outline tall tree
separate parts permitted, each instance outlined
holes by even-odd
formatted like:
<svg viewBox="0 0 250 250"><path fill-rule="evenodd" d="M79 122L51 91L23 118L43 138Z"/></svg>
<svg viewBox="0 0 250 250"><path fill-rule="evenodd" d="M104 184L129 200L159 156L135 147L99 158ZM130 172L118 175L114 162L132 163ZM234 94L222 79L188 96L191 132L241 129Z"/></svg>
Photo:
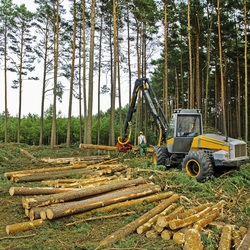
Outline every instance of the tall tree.
<svg viewBox="0 0 250 250"><path fill-rule="evenodd" d="M47 88L49 81L48 74L54 69L51 67L52 63L51 53L53 52L51 44L53 41L52 33L53 21L52 17L53 15L53 10L46 0L36 0L35 2L39 4L39 6L36 11L36 31L39 35L40 39L37 44L34 50L39 58L39 60L43 61L42 86L41 110L40 113L40 132L39 145L43 144L44 121L45 102L46 92L49 91Z"/></svg>
<svg viewBox="0 0 250 250"><path fill-rule="evenodd" d="M88 110L87 115L86 130L87 128L86 135L86 143L92 143L92 122L93 102L93 95L94 75L94 54L95 34L95 16L96 4L96 0L92 0L91 9L91 26L90 45L89 65L89 83L88 102Z"/></svg>
<svg viewBox="0 0 250 250"><path fill-rule="evenodd" d="M56 144L56 140L57 124L56 126L57 120L57 104L56 106L57 98L57 85L58 75L57 77L58 71L58 67L59 47L59 0L55 0L55 2L53 2L53 7L54 13L53 18L54 16L54 28L53 26L54 36L54 76L53 81L54 79L53 94L53 115L51 133L51 148L54 148Z"/></svg>
<svg viewBox="0 0 250 250"><path fill-rule="evenodd" d="M248 66L248 42L247 31L248 27L247 12L247 2L248 1L244 0L244 37L245 42L244 51L245 77L245 139L247 142L248 138L249 121L248 104Z"/></svg>
<svg viewBox="0 0 250 250"><path fill-rule="evenodd" d="M115 145L116 140L115 137L115 126L114 128L115 120L115 102L116 96L117 68L118 57L117 53L118 51L117 40L118 42L117 35L117 5L116 0L113 0L113 34L114 32L113 39L113 51L114 55L113 56L113 73L111 89L111 106L110 125L110 145Z"/></svg>
<svg viewBox="0 0 250 250"><path fill-rule="evenodd" d="M193 63L192 52L192 48L191 27L191 21L190 17L191 13L191 0L188 0L188 10L187 14L188 18L188 39L189 57L189 108L194 108L194 91L193 74Z"/></svg>
<svg viewBox="0 0 250 250"><path fill-rule="evenodd" d="M164 62L163 87L163 109L166 115L166 117L169 117L169 112L168 89L168 9L167 0L162 1L164 2Z"/></svg>
<svg viewBox="0 0 250 250"><path fill-rule="evenodd" d="M70 137L71 131L71 121L72 109L73 91L74 78L75 68L75 61L76 43L76 33L77 27L76 4L76 0L73 0L73 32L72 51L71 67L70 86L69 98L68 115L68 120L67 131L67 135L66 146L69 147L70 145L70 141L71 135Z"/></svg>
<svg viewBox="0 0 250 250"><path fill-rule="evenodd" d="M224 73L223 60L223 54L222 43L221 34L220 11L220 0L217 0L217 8L218 14L217 12L218 22L218 37L219 51L220 69L221 90L221 105L222 111L223 133L227 135L226 117L225 100L226 102L225 89Z"/></svg>
<svg viewBox="0 0 250 250"><path fill-rule="evenodd" d="M28 72L32 72L35 68L33 64L35 58L33 54L33 46L32 44L36 38L31 34L32 22L34 14L28 10L24 4L16 7L14 20L15 22L13 26L15 30L15 34L9 34L11 38L11 45L10 47L13 53L13 57L11 58L11 62L12 66L8 69L17 74L17 80L13 80L13 88L19 88L19 99L18 120L17 137L17 141L19 144L21 135L20 132L22 112L22 101L23 81L29 79L23 76L27 76Z"/></svg>
<svg viewBox="0 0 250 250"><path fill-rule="evenodd" d="M8 50L8 46L9 40L8 35L11 31L12 22L14 9L13 8L13 4L11 0L1 0L0 13L0 20L1 24L0 31L0 40L1 42L0 46L1 56L3 56L4 66L4 78L3 76L4 82L4 98L5 102L4 107L5 112L4 113L5 117L4 124L4 142L7 143L8 141L8 118L9 114L8 109L8 90L7 92L8 87L7 72Z"/></svg>

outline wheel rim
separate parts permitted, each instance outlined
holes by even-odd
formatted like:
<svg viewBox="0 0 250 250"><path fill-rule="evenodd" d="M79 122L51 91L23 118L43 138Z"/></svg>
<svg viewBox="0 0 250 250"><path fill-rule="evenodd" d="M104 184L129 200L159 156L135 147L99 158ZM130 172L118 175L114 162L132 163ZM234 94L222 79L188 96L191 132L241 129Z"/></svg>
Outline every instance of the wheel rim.
<svg viewBox="0 0 250 250"><path fill-rule="evenodd" d="M201 169L200 165L197 161L192 159L193 160L189 160L186 164L186 171L188 174L190 176L194 178L197 178L195 177L199 176Z"/></svg>

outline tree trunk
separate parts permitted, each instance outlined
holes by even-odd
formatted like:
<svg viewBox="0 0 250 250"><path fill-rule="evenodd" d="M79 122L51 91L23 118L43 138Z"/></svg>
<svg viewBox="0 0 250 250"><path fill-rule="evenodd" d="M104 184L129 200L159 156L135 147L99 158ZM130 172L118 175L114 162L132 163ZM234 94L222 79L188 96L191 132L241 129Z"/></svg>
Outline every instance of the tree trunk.
<svg viewBox="0 0 250 250"><path fill-rule="evenodd" d="M223 63L223 53L221 37L220 22L220 0L217 0L218 20L218 39L219 47L220 65L220 70L221 88L221 98L222 110L223 132L226 136L227 135L227 131L226 114L226 110L225 105L226 100L225 89L224 70Z"/></svg>
<svg viewBox="0 0 250 250"><path fill-rule="evenodd" d="M230 225L225 225L224 227L223 225L222 232L218 248L218 250L230 250L231 248L232 232L232 226Z"/></svg>
<svg viewBox="0 0 250 250"><path fill-rule="evenodd" d="M8 235L11 234L18 232L30 230L32 228L42 224L44 221L41 219L37 219L39 220L35 220L31 222L30 221L28 222L23 222L15 224L9 225L6 226L6 231Z"/></svg>
<svg viewBox="0 0 250 250"><path fill-rule="evenodd" d="M250 222L248 228L248 229L246 234L240 244L238 248L236 249L239 250L249 250L250 242Z"/></svg>
<svg viewBox="0 0 250 250"><path fill-rule="evenodd" d="M183 219L179 219L171 220L169 223L169 227L173 230L188 226L189 225L197 221L201 218L207 214L211 211L211 207L208 207L206 208L200 212L191 216L187 217Z"/></svg>
<svg viewBox="0 0 250 250"><path fill-rule="evenodd" d="M51 179L56 178L68 177L68 176L77 174L86 175L92 175L95 173L90 169L85 168L83 169L76 169L61 171L43 173L38 173L27 175L13 175L13 181L16 182L24 182L39 181Z"/></svg>
<svg viewBox="0 0 250 250"><path fill-rule="evenodd" d="M78 188L62 188L44 187L12 187L9 189L9 193L11 196L18 195L22 195L26 196L35 195L44 195L60 193L65 192L81 190Z"/></svg>
<svg viewBox="0 0 250 250"><path fill-rule="evenodd" d="M172 212L168 215L167 216L161 215L157 218L157 225L163 228L167 226L171 220L176 219L179 214L184 210L184 207L182 206L177 207L173 212Z"/></svg>
<svg viewBox="0 0 250 250"><path fill-rule="evenodd" d="M161 237L163 240L167 240L166 241L171 239L173 235L173 231L165 229L165 231L164 229L161 233Z"/></svg>
<svg viewBox="0 0 250 250"><path fill-rule="evenodd" d="M163 83L163 109L165 114L168 119L169 117L169 113L168 94L168 18L167 20L168 16L167 1L164 1L164 64Z"/></svg>
<svg viewBox="0 0 250 250"><path fill-rule="evenodd" d="M89 66L89 82L88 101L88 108L87 119L86 124L87 124L85 128L87 129L86 137L86 141L87 143L91 143L92 141L92 121L93 101L93 95L94 75L94 54L95 34L95 16L96 0L92 0L91 9L91 26L90 43L90 47Z"/></svg>
<svg viewBox="0 0 250 250"><path fill-rule="evenodd" d="M167 207L171 204L179 200L179 195L177 194L173 194L171 197L166 200L165 200L155 207L134 221L130 223L118 230L117 231L100 242L100 246L102 246L113 243L117 242L119 239L123 238L134 231L141 225L143 224L151 218L160 213Z"/></svg>
<svg viewBox="0 0 250 250"><path fill-rule="evenodd" d="M145 180L142 178L138 178L138 179L108 184L97 187L99 188L93 187L92 187L84 189L80 189L76 191L72 191L54 194L49 195L28 197L23 197L23 207L28 209L32 207L41 206L45 206L58 203L62 203L68 201L69 201L86 198L87 197L94 196L105 193L120 189L145 183Z"/></svg>
<svg viewBox="0 0 250 250"><path fill-rule="evenodd" d="M194 108L194 91L193 74L192 57L192 49L191 32L190 15L191 4L191 0L188 0L188 39L189 57L189 107L190 109Z"/></svg>
<svg viewBox="0 0 250 250"><path fill-rule="evenodd" d="M72 52L71 71L70 84L69 99L68 114L67 127L67 131L66 146L69 147L70 147L71 139L71 122L72 108L73 96L74 80L75 74L74 76L75 70L75 65L76 39L76 29L77 25L76 14L76 0L73 0L73 17L74 21L73 28L73 35L72 48Z"/></svg>
<svg viewBox="0 0 250 250"><path fill-rule="evenodd" d="M245 141L247 141L249 140L248 136L249 124L248 126L249 121L248 104L248 95L249 97L248 88L249 83L248 80L248 28L247 9L247 2L248 1L244 0L244 34L245 38L244 53L245 74Z"/></svg>
<svg viewBox="0 0 250 250"><path fill-rule="evenodd" d="M55 172L60 171L76 169L82 169L87 167L87 165L85 164L80 164L82 165L77 164L73 164L75 165L60 167L44 168L36 169L24 170L9 172L4 173L4 176L8 178L9 180L14 175L31 175L37 173Z"/></svg>
<svg viewBox="0 0 250 250"><path fill-rule="evenodd" d="M203 250L203 245L201 239L200 233L195 229L189 229L185 234L185 241L184 245L183 250Z"/></svg>
<svg viewBox="0 0 250 250"><path fill-rule="evenodd" d="M178 205L175 203L173 203L162 212L159 214L158 214L139 227L137 229L137 233L140 234L141 234L146 231L150 229L154 223L156 223L157 220L160 215L165 215L170 211L176 207Z"/></svg>
<svg viewBox="0 0 250 250"><path fill-rule="evenodd" d="M59 206L51 207L46 210L47 218L51 220L57 218L90 210L96 208L113 204L121 201L128 200L144 196L155 193L160 191L160 187L150 183L148 184L140 185L135 187L123 189L91 198L84 200L63 204Z"/></svg>
<svg viewBox="0 0 250 250"><path fill-rule="evenodd" d="M80 217L88 215L94 213L110 212L116 209L117 209L134 206L134 205L143 204L144 202L149 203L163 200L172 196L173 194L174 193L170 191L170 192L159 193L150 195L145 197L135 199L117 203L103 207L91 210L91 211L75 215L75 217Z"/></svg>
<svg viewBox="0 0 250 250"><path fill-rule="evenodd" d="M51 148L53 148L55 147L57 138L56 139L57 125L56 126L57 111L56 105L57 99L57 84L58 78L57 80L58 67L59 47L59 0L56 0L54 4L54 77L53 96L53 116L52 120L51 139Z"/></svg>

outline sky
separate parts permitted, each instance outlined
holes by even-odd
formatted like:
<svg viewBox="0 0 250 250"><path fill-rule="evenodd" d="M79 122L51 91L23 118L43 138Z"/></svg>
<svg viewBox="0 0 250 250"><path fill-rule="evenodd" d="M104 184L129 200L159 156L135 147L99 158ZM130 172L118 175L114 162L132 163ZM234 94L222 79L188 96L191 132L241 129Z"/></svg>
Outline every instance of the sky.
<svg viewBox="0 0 250 250"><path fill-rule="evenodd" d="M31 82L31 81L26 80L23 82L22 99L22 116L25 116L29 114L35 114L40 116L42 84L41 80ZM8 94L7 100L8 104L8 109L11 116L18 116L19 102L19 89L11 89L12 82L12 78L8 73L8 85L9 85L7 90ZM57 102L57 112L61 111L62 117L68 117L68 106L69 101L68 90L66 90L63 95L62 103ZM5 100L4 95L4 82L3 71L0 71L1 76L0 79L0 113L4 112L5 107L4 104ZM110 108L110 94L102 94L101 97L101 110L105 111ZM35 11L36 6L33 1L21 0L13 0L13 3L20 5L24 3L29 11ZM95 81L94 92L93 114L97 114L98 109L97 98L97 81ZM72 114L74 116L79 116L79 102L75 97L73 101ZM122 101L122 106L125 106L128 101L128 87L122 89L123 96ZM53 104L53 99L52 95L47 95L45 101L45 110L49 108L49 106ZM42 73L37 64L36 74ZM123 86L128 86L125 81L122 81ZM103 79L102 82L106 85L107 79ZM3 64L0 60L0 68L2 69ZM69 83L64 83L62 84L66 85ZM116 108L118 105L116 103ZM39 78L42 79L42 77Z"/></svg>

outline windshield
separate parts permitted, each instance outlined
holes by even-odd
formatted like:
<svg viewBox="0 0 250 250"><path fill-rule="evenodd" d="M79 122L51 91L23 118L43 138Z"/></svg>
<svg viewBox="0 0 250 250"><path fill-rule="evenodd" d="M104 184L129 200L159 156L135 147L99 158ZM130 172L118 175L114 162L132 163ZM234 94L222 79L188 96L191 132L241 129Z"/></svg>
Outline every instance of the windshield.
<svg viewBox="0 0 250 250"><path fill-rule="evenodd" d="M201 134L201 123L200 116L195 115L178 115L177 122L177 136L183 136L181 137L190 136L196 136Z"/></svg>

